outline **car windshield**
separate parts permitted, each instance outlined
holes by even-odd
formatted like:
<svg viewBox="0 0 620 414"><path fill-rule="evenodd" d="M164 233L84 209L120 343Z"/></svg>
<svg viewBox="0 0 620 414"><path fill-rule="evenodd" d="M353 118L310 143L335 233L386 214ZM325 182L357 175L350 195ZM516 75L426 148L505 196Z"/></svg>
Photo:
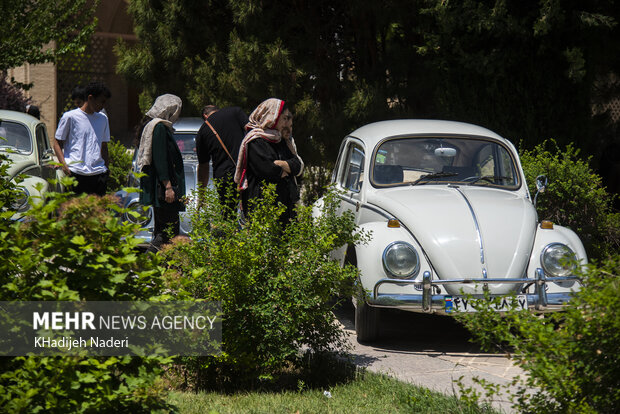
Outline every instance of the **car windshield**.
<svg viewBox="0 0 620 414"><path fill-rule="evenodd" d="M412 185L457 183L465 185L477 185L492 186L516 189L519 185L516 163L510 150L496 141L481 138L457 137L444 138L426 137L397 138L384 142L378 147L374 157L372 172L372 183L377 187L401 185Z"/></svg>
<svg viewBox="0 0 620 414"><path fill-rule="evenodd" d="M195 132L187 133L174 133L174 138L182 154L190 155L196 155L196 144L195 140L196 134Z"/></svg>
<svg viewBox="0 0 620 414"><path fill-rule="evenodd" d="M6 150L7 149L25 153L32 153L32 140L28 128L22 124L9 121L2 121L0 124L0 149Z"/></svg>

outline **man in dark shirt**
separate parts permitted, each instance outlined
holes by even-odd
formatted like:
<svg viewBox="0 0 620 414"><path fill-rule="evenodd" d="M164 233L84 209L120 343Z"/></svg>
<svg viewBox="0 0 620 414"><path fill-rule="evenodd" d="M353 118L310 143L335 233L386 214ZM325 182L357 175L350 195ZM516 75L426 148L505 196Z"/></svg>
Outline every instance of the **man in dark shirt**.
<svg viewBox="0 0 620 414"><path fill-rule="evenodd" d="M227 107L205 115L205 122L199 130L196 139L196 145L198 160L198 180L200 184L206 187L209 179L209 161L212 162L214 179L219 180L218 193L221 202L230 209L230 213L236 211L237 199L225 196L231 191L236 195L236 185L233 180L240 146L245 134L245 127L248 122L248 117L240 107ZM221 138L222 144L213 132L211 126ZM223 148L222 143L227 149Z"/></svg>

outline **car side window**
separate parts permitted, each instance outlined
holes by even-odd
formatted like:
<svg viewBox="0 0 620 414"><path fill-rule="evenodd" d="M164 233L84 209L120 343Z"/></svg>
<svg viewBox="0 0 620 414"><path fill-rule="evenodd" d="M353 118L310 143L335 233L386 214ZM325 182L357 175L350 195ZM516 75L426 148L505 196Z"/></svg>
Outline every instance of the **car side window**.
<svg viewBox="0 0 620 414"><path fill-rule="evenodd" d="M514 169L514 165L508 152L502 146L487 144L478 153L475 159L475 162L479 171L479 176L494 176L503 177L502 184L507 185L516 185L516 177L517 175Z"/></svg>
<svg viewBox="0 0 620 414"><path fill-rule="evenodd" d="M38 125L36 131L36 144L37 146L39 159L43 158L47 150L50 148L48 139L45 128L41 125Z"/></svg>
<svg viewBox="0 0 620 414"><path fill-rule="evenodd" d="M342 185L346 188L355 192L359 192L361 189L363 181L364 165L365 154L363 149L359 144L352 143L349 147L344 165L345 169Z"/></svg>

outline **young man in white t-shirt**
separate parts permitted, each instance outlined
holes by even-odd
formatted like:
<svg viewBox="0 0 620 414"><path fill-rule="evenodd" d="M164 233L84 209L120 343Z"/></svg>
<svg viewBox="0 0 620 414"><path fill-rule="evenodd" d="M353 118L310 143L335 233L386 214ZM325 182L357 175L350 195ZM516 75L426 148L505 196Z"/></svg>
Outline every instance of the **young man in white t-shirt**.
<svg viewBox="0 0 620 414"><path fill-rule="evenodd" d="M110 130L107 116L100 112L111 95L110 90L101 82L92 82L85 87L85 101L81 107L64 113L59 123L55 136L54 150L65 174L72 176L78 181L77 186L72 190L78 194L85 193L90 194L105 195L107 180L109 174L108 165L109 161L107 144L110 140Z"/></svg>

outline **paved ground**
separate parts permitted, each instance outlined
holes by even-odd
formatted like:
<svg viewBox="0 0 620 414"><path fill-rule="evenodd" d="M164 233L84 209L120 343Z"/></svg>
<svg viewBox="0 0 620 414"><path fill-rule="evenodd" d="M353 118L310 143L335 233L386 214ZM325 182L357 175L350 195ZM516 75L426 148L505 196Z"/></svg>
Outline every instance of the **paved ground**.
<svg viewBox="0 0 620 414"><path fill-rule="evenodd" d="M371 344L362 344L357 342L354 329L354 310L352 306L339 310L337 315L350 337L356 364L372 371L386 373L402 380L449 394L457 393L458 387L453 381L462 376L465 385L475 385L471 378L478 377L499 384L508 384L513 377L523 375L521 369L515 366L505 355L484 353L475 345L469 342L470 334L450 317L388 310L381 314L381 335L379 340ZM506 412L511 412L509 403L503 398L492 404Z"/></svg>

